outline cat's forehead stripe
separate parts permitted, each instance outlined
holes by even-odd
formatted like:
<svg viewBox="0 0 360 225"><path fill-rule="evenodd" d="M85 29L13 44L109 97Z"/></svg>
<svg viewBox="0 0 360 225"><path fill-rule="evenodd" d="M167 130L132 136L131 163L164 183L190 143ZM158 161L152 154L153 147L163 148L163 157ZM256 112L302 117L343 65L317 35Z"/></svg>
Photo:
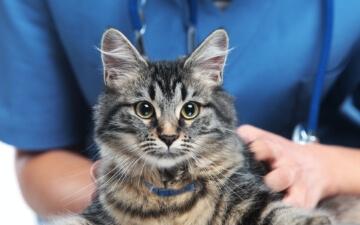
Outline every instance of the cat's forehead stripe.
<svg viewBox="0 0 360 225"><path fill-rule="evenodd" d="M153 84L149 85L148 92L149 95L152 101L153 99L154 101L156 93L155 92L155 88Z"/></svg>
<svg viewBox="0 0 360 225"><path fill-rule="evenodd" d="M178 63L168 62L164 62L162 63L157 63L151 64L150 74L152 85L157 86L159 87L163 96L169 99L173 98L177 87L180 84L182 84L182 71L181 73L182 68L180 67Z"/></svg>
<svg viewBox="0 0 360 225"><path fill-rule="evenodd" d="M161 91L163 95L167 96L171 95L168 93L170 93L169 88L165 86L165 84L164 80L159 79L155 81L157 82L156 83L160 89L160 91Z"/></svg>
<svg viewBox="0 0 360 225"><path fill-rule="evenodd" d="M184 84L182 82L181 85L181 92L182 100L184 101L186 99L187 95L187 90Z"/></svg>
<svg viewBox="0 0 360 225"><path fill-rule="evenodd" d="M177 78L172 80L171 89L174 93L176 89L176 88L179 83L181 83L181 78L178 76L179 77L175 77Z"/></svg>

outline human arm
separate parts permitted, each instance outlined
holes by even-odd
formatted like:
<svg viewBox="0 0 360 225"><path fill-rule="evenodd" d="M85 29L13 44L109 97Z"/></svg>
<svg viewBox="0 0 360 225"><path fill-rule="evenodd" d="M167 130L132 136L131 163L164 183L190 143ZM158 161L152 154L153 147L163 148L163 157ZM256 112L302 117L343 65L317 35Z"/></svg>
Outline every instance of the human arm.
<svg viewBox="0 0 360 225"><path fill-rule="evenodd" d="M52 149L54 150L38 153L32 153L21 151L17 151L15 162L17 174L21 190L26 201L40 216L47 217L66 212L73 212L77 213L82 211L91 201L91 196L95 189L95 186L91 178L90 173L92 162L86 158L67 149Z"/></svg>
<svg viewBox="0 0 360 225"><path fill-rule="evenodd" d="M300 145L284 138L266 131L247 125L243 125L238 130L239 135L249 142L252 142L251 146L251 150L255 153L256 159L268 162L271 168L271 172L266 175L264 179L267 185L276 191L286 191L286 195L284 201L293 205L309 208L315 207L320 200L327 197L339 194L360 194L360 153L359 149L336 146L325 145L316 143L304 145Z"/></svg>
<svg viewBox="0 0 360 225"><path fill-rule="evenodd" d="M86 183L88 172L86 165L89 161L69 151L73 149L60 149L61 146L86 145L87 126L90 122L89 109L78 86L68 59L50 15L48 11L47 2L38 0L28 1L16 0L12 1L0 1L0 31L0 74L1 78L0 87L0 139L5 142L14 146L19 149L16 159L16 164L20 185L26 199L38 214L42 216L57 212L56 207L60 209L75 211L82 207L73 204L67 208L63 205L58 206L54 205L58 201L62 201L71 186L73 195L80 189L76 185L83 187L82 183ZM84 177L71 177L65 179L70 172L75 175L83 171ZM57 180L63 180L63 184L55 186ZM75 200L76 196L72 196L71 200Z"/></svg>

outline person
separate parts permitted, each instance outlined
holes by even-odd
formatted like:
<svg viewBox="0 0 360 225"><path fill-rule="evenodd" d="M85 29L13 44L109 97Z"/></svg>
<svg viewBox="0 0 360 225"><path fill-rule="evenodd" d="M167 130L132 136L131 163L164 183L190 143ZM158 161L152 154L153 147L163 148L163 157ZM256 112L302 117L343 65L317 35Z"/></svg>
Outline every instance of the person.
<svg viewBox="0 0 360 225"><path fill-rule="evenodd" d="M229 34L231 51L225 69L224 88L234 96L239 119L238 134L250 143L257 159L268 162L272 170L264 178L266 183L276 191L286 191L284 201L302 207L314 207L321 199L338 194L360 194L360 150L360 80L360 52L357 46L360 39L360 2L356 0L336 1L333 6L334 19L329 59L324 70L324 83L321 95L321 107L317 132L318 142L301 145L290 140L294 126L306 121L317 69L321 55L324 30L324 4L332 1L211 1L153 0L135 9L141 16L134 14L134 1L72 1L15 0L0 2L0 80L0 139L17 147L16 167L19 183L25 200L39 215L45 217L64 212L80 212L88 205L95 188L90 171L97 154L91 139L91 110L103 86L100 54L97 49L102 33L110 26L120 30L139 47L150 60L173 59L187 54L190 40L197 44L212 31L222 26ZM140 21L141 29L137 29Z"/></svg>

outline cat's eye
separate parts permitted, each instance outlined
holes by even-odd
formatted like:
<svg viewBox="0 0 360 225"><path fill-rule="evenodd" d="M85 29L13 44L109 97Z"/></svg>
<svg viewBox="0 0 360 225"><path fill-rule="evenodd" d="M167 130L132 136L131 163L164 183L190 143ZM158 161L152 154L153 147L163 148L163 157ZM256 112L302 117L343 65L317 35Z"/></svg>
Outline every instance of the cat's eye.
<svg viewBox="0 0 360 225"><path fill-rule="evenodd" d="M189 120L193 119L199 115L200 111L200 107L198 103L193 102L189 102L185 104L181 110L181 116L185 119Z"/></svg>
<svg viewBox="0 0 360 225"><path fill-rule="evenodd" d="M148 102L146 101L142 101L137 103L136 103L135 107L135 111L138 116L144 119L148 119L152 117L154 114L154 110L153 106Z"/></svg>

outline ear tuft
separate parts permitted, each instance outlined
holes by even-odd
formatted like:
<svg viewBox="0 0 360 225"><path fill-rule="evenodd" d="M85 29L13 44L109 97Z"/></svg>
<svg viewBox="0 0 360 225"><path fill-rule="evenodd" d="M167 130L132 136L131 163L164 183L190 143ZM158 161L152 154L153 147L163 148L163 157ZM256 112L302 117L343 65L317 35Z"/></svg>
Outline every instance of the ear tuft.
<svg viewBox="0 0 360 225"><path fill-rule="evenodd" d="M115 29L111 28L104 32L101 43L101 53L104 70L104 81L107 87L118 87L128 80L136 78L138 75L139 67L147 65L146 61L139 53L136 49L124 35L119 31Z"/></svg>
<svg viewBox="0 0 360 225"><path fill-rule="evenodd" d="M192 69L194 78L199 80L210 86L217 86L222 84L223 80L223 71L226 60L228 53L228 36L225 30L219 28L209 35L200 45L188 58L185 62L184 66Z"/></svg>

